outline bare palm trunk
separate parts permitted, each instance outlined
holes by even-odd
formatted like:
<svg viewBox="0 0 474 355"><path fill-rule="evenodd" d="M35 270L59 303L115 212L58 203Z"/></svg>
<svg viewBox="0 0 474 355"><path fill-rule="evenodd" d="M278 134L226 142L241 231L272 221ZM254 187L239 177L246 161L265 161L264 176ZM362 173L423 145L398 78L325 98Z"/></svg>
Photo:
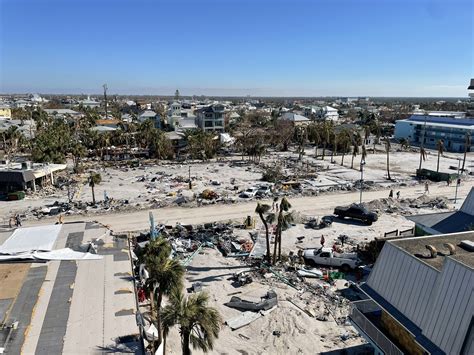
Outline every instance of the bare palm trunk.
<svg viewBox="0 0 474 355"><path fill-rule="evenodd" d="M437 172L439 172L439 168L440 158L440 151L438 151L437 166Z"/></svg>
<svg viewBox="0 0 474 355"><path fill-rule="evenodd" d="M159 346L162 342L163 338L162 329L160 309L162 301L162 292L159 292L158 294L156 310L156 318L158 334L158 344Z"/></svg>
<svg viewBox="0 0 474 355"><path fill-rule="evenodd" d="M268 225L262 213L259 213L259 217L261 218L263 224L264 224L266 235L266 241L267 253L267 257L268 263L271 263L270 245L269 232Z"/></svg>
<svg viewBox="0 0 474 355"><path fill-rule="evenodd" d="M387 174L388 180L391 180L390 171L389 153L389 151L387 151Z"/></svg>
<svg viewBox="0 0 474 355"><path fill-rule="evenodd" d="M281 244L282 234L282 228L279 229L278 238L278 260L281 260L281 246L282 242Z"/></svg>
<svg viewBox="0 0 474 355"><path fill-rule="evenodd" d="M355 156L353 155L352 154L351 165L351 169L353 169L354 160Z"/></svg>
<svg viewBox="0 0 474 355"><path fill-rule="evenodd" d="M324 160L325 156L326 147L326 143L324 143L323 148L322 156L322 160Z"/></svg>
<svg viewBox="0 0 474 355"><path fill-rule="evenodd" d="M316 144L315 149L315 157L317 160L318 154L318 147Z"/></svg>
<svg viewBox="0 0 474 355"><path fill-rule="evenodd" d="M91 186L92 192L93 203L95 206L96 202L95 195L95 190L93 185Z"/></svg>
<svg viewBox="0 0 474 355"><path fill-rule="evenodd" d="M345 153L343 150L341 162L341 166L345 165L344 164L344 161Z"/></svg>

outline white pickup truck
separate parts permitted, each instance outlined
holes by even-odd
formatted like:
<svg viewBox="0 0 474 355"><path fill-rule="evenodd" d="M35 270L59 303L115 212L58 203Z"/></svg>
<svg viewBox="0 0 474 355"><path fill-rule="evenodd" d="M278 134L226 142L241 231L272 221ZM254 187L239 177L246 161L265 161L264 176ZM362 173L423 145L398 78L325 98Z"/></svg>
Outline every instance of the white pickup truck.
<svg viewBox="0 0 474 355"><path fill-rule="evenodd" d="M330 248L321 248L319 249L305 249L303 256L306 263L313 266L320 265L339 267L345 272L355 268L361 264L358 258L356 253L339 253L335 252Z"/></svg>

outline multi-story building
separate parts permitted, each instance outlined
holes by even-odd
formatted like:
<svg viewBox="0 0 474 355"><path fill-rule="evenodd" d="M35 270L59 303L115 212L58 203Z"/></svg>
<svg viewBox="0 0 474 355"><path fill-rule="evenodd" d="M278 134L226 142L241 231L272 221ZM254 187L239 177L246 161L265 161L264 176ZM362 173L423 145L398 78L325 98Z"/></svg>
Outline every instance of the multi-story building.
<svg viewBox="0 0 474 355"><path fill-rule="evenodd" d="M407 119L397 121L395 128L395 139L407 139L411 145L420 146L422 142L424 147L432 149L436 149L438 140L442 140L447 151L456 152L463 152L465 148L467 134L473 137L474 133L474 117L466 117L464 113L460 112L435 112L437 113L418 114L414 114ZM467 152L472 150L472 138L471 143L467 148Z"/></svg>
<svg viewBox="0 0 474 355"><path fill-rule="evenodd" d="M386 242L366 282L359 287L362 292L362 299L352 303L349 319L356 328L375 349L375 354L474 354L474 231L423 237L405 238Z"/></svg>
<svg viewBox="0 0 474 355"><path fill-rule="evenodd" d="M196 110L198 127L205 131L211 131L224 132L225 128L225 109L224 105L219 104L215 104Z"/></svg>

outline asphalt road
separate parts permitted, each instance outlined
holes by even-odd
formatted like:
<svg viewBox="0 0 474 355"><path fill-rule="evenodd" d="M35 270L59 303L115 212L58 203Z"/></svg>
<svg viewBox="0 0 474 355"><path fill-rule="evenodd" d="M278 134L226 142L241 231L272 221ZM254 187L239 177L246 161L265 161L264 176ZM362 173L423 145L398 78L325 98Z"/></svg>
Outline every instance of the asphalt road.
<svg viewBox="0 0 474 355"><path fill-rule="evenodd" d="M174 224L178 222L182 224L196 224L239 219L243 219L248 215L254 215L255 201L226 205L220 204L204 206L196 208L176 207L169 207L152 210L156 223ZM149 229L149 210L141 210L122 213L94 214L88 215L66 216L63 222L88 221L97 221L110 227L113 231L119 232ZM320 196L300 197L290 197L289 200L294 210L306 214L318 216L331 213L336 206L348 204L359 201L359 192L339 192L332 194L325 194ZM455 193L455 186L430 186L430 196L445 196L453 200ZM424 194L424 185L418 185L414 187L401 188L401 198L408 197L416 197ZM363 201L368 201L388 197L389 189L377 191L368 191L363 193ZM458 190L458 198L464 199L473 185L465 182ZM24 225L33 225L49 223L54 223L57 219L49 218L36 221L28 221ZM271 204L270 199L267 203Z"/></svg>

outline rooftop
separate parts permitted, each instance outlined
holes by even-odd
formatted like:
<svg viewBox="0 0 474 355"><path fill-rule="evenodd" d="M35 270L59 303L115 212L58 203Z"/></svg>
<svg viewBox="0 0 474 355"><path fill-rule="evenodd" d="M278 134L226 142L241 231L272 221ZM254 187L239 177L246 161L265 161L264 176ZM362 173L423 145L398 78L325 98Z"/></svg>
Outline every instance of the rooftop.
<svg viewBox="0 0 474 355"><path fill-rule="evenodd" d="M474 252L468 250L460 246L461 241L467 240L473 242L474 242L474 231L470 231L468 232L455 233L432 236L422 237L406 238L390 241L389 242L408 253L417 257L421 261L440 271L442 269L445 258L450 258L464 264L470 268L474 268ZM425 246L430 245L437 249L437 256L434 258L429 257L429 253ZM455 248L455 255L449 255L449 251L445 245L447 243L452 244Z"/></svg>

